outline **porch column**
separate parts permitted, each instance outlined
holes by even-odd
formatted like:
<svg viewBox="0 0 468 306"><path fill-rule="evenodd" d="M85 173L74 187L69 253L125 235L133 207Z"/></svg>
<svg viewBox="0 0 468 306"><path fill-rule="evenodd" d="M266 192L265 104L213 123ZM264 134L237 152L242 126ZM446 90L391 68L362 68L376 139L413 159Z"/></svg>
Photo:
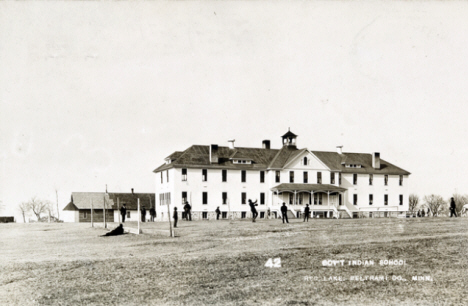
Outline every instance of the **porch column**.
<svg viewBox="0 0 468 306"><path fill-rule="evenodd" d="M294 200L293 205L297 205L297 199L296 194L297 196L297 192L295 189L294 194Z"/></svg>

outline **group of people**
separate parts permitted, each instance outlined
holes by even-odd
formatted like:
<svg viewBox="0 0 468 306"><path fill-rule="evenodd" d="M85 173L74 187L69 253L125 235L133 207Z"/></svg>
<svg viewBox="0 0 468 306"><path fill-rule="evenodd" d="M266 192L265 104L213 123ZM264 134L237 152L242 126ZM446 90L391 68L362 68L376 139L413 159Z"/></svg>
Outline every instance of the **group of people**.
<svg viewBox="0 0 468 306"><path fill-rule="evenodd" d="M121 208L120 207L120 212L122 219L122 223L124 223L127 215L127 211L126 204L123 204ZM154 207L151 207L149 211L150 215L150 221L153 223L156 216L156 211ZM141 220L142 222L146 222L146 215L147 211L145 207L146 206L142 206L141 211L140 209L141 215Z"/></svg>
<svg viewBox="0 0 468 306"><path fill-rule="evenodd" d="M187 221L192 221L191 212L191 207L189 203L190 202L186 202L183 208L184 208L184 212L182 212L182 219L184 219ZM177 207L174 207L173 217L174 221L174 226L176 229L177 225L178 219L178 214Z"/></svg>

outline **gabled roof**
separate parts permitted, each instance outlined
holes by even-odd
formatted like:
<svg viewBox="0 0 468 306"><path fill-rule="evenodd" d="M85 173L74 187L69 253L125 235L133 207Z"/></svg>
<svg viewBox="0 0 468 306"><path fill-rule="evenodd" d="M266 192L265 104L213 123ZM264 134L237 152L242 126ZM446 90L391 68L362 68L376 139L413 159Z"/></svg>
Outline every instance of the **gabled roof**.
<svg viewBox="0 0 468 306"><path fill-rule="evenodd" d="M409 172L394 165L380 158L380 169L374 169L372 166L372 154L362 153L344 153L340 154L336 152L310 151L328 167L333 171L340 171L344 173L353 173L376 174L403 175L409 175ZM347 168L344 164L358 164L362 166L362 168Z"/></svg>
<svg viewBox="0 0 468 306"><path fill-rule="evenodd" d="M121 207L125 203L128 210L137 210L137 199L140 198L140 205L149 208L155 205L155 193L114 193L94 192L72 192L72 201L62 210L70 210L91 209L91 204L94 209L104 209L104 201L107 209L113 210L118 209L117 204L117 198Z"/></svg>
<svg viewBox="0 0 468 306"><path fill-rule="evenodd" d="M153 171L156 173L171 168L191 168L224 169L240 169L244 170L253 169L257 170L276 169L283 169L290 162L308 149L298 149L294 146L284 146L280 149L247 148L241 147L231 149L228 147L218 147L218 163L211 163L209 154L210 146L194 145L182 152L175 152L169 156L176 158L170 164L163 164ZM380 169L374 169L372 166L372 155L365 153L344 153L317 151L308 151L314 155L327 167L331 170L346 173L368 173L398 175L409 175L409 172L394 165L380 158ZM252 160L252 164L235 164L229 159L234 158ZM362 168L347 168L345 164L357 164L362 166Z"/></svg>

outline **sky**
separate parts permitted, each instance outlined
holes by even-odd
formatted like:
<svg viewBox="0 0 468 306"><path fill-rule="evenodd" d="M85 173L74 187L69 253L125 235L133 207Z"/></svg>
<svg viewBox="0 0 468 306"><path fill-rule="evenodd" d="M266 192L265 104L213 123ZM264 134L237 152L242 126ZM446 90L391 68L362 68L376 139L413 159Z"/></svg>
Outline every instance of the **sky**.
<svg viewBox="0 0 468 306"><path fill-rule="evenodd" d="M263 139L270 139L272 148L280 148L282 135L290 128L297 136L298 147L322 151L335 151L337 145L343 145L343 152L380 153L382 158L410 172L409 191L420 196L438 194L447 199L454 193L468 194L468 147L467 138L468 82L468 3L455 1L175 1L112 1L0 2L0 198L5 206L0 215L14 215L21 222L17 206L35 196L56 203L56 190L60 208L68 204L72 192L104 192L107 184L108 192L155 192L155 170L173 151L182 151L192 145L228 145L227 139L236 139L235 146L260 147Z"/></svg>

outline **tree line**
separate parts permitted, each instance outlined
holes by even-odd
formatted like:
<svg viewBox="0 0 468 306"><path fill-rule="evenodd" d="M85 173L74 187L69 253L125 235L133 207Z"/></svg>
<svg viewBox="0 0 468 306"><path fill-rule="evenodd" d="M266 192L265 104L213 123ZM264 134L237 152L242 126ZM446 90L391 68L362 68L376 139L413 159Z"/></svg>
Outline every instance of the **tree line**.
<svg viewBox="0 0 468 306"><path fill-rule="evenodd" d="M42 199L36 197L32 197L29 201L23 202L18 205L17 209L21 214L23 218L23 222L26 223L26 218L33 214L37 219L37 221L41 221L41 215L45 214L48 220L56 220L53 203L51 201Z"/></svg>
<svg viewBox="0 0 468 306"><path fill-rule="evenodd" d="M414 215L421 209L429 209L432 216L436 216L447 215L449 212L449 207L451 200L450 198L445 200L442 196L433 194L424 196L421 201L418 195L414 194L410 194L409 199L409 212ZM468 204L468 195L454 194L452 196L454 199L456 206L456 212L459 217L464 204Z"/></svg>

